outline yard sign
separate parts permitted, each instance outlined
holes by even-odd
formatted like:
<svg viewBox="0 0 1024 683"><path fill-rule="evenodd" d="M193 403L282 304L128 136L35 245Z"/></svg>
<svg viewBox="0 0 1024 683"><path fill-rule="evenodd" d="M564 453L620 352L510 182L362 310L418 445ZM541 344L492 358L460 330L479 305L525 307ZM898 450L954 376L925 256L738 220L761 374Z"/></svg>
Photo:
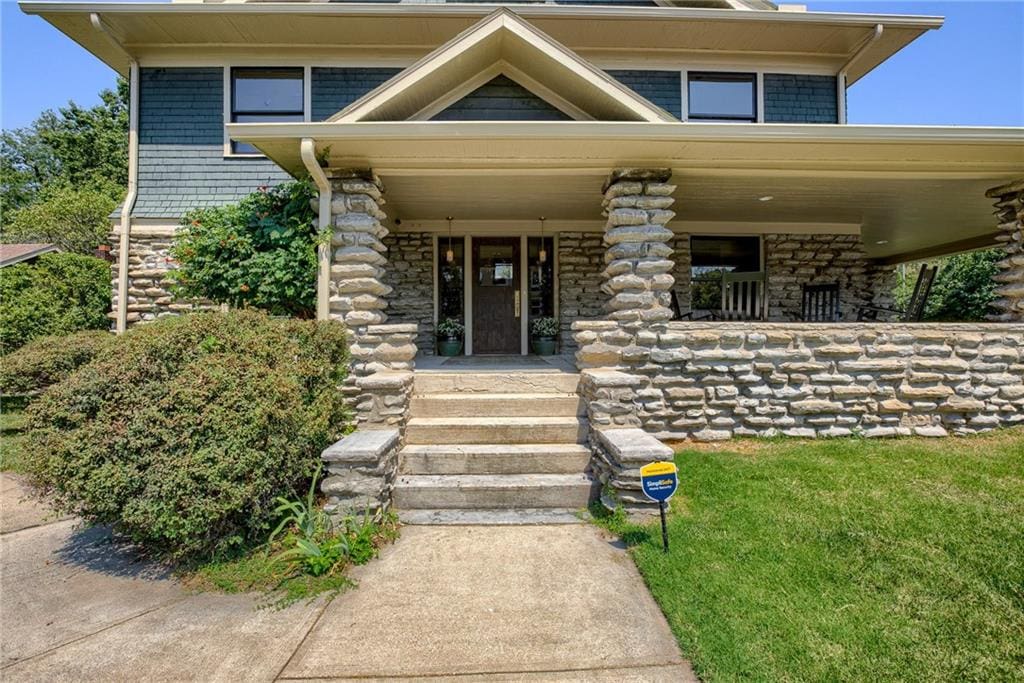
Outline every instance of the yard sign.
<svg viewBox="0 0 1024 683"><path fill-rule="evenodd" d="M668 540L665 513L665 503L674 493L678 486L677 467L673 462L659 461L642 466L640 470L642 490L646 496L659 504L664 552L668 552Z"/></svg>

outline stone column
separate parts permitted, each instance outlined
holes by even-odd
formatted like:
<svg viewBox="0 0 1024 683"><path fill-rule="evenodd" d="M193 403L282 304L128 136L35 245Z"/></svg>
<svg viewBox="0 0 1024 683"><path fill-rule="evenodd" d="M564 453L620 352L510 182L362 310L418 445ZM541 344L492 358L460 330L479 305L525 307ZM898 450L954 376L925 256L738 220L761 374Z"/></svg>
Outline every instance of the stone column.
<svg viewBox="0 0 1024 683"><path fill-rule="evenodd" d="M603 291L611 297L607 305L610 310L610 317L628 328L638 329L671 320L670 293L674 280L671 272L675 264L669 258L673 251L669 243L673 238L673 232L665 226L675 214L669 208L674 202L672 195L676 187L667 183L671 175L671 169L618 169L613 172L605 184L603 205L607 219L604 236L606 248Z"/></svg>
<svg viewBox="0 0 1024 683"><path fill-rule="evenodd" d="M382 280L386 249L381 240L389 233L381 221L387 217L380 207L384 202L382 197L383 185L370 169L333 169L327 174L332 184L332 258L330 292L330 316L341 321L354 333L360 328L385 322L387 317L384 311L387 305L385 298L392 290Z"/></svg>
<svg viewBox="0 0 1024 683"><path fill-rule="evenodd" d="M995 199L995 214L999 223L1000 233L996 239L1001 243L1007 257L998 264L1000 271L994 278L997 284L996 291L997 300L991 305L998 311L988 317L994 321L1015 322L1024 321L1024 178L1012 183L991 189L986 193L987 197Z"/></svg>

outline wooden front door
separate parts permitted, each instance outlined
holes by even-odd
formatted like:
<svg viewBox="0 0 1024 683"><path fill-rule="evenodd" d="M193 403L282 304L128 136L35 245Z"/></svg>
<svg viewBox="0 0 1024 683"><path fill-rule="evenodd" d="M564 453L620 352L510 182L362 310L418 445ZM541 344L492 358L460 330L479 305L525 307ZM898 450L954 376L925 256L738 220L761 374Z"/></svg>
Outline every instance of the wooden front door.
<svg viewBox="0 0 1024 683"><path fill-rule="evenodd" d="M472 245L473 308L472 347L473 354L521 354L520 318L523 304L519 299L520 287L520 238L487 238L473 238Z"/></svg>

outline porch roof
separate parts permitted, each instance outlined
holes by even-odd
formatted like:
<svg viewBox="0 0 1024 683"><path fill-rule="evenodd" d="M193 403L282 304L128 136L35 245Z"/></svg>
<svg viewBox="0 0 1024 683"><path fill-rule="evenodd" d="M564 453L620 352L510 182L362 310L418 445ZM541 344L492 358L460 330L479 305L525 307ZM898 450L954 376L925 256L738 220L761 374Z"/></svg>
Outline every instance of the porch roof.
<svg viewBox="0 0 1024 683"><path fill-rule="evenodd" d="M306 173L300 157L300 140L313 139L332 167L372 167L388 186L388 215L403 220L402 228L436 229L447 214L463 220L509 224L546 216L552 229L600 228L600 186L611 169L623 167L670 167L677 185L674 227L676 231L761 231L772 225L777 232L861 232L870 257L895 261L991 244L996 229L986 189L1024 176L1024 130L1017 128L965 128L827 125L598 122L429 122L228 124L230 137L252 143L294 176Z"/></svg>

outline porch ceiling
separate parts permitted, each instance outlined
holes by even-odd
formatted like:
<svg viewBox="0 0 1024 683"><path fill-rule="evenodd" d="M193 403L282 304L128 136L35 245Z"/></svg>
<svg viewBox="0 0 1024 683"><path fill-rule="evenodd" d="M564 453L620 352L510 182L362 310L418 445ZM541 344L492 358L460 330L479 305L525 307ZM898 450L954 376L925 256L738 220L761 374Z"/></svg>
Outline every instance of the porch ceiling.
<svg viewBox="0 0 1024 683"><path fill-rule="evenodd" d="M499 229L503 221L520 229L544 214L551 229L600 229L600 186L612 167L672 167L677 188L675 231L862 232L869 256L881 259L907 258L932 251L954 251L984 243L996 231L991 204L984 194L986 189L1024 175L1024 133L1019 129L976 129L718 124L556 123L433 123L237 124L229 126L230 136L253 143L293 174L305 172L298 155L299 138L314 138L321 150L329 146L331 167L373 167L387 185L387 214L402 221L400 229L439 229L445 216L454 215L462 227L475 220Z"/></svg>

